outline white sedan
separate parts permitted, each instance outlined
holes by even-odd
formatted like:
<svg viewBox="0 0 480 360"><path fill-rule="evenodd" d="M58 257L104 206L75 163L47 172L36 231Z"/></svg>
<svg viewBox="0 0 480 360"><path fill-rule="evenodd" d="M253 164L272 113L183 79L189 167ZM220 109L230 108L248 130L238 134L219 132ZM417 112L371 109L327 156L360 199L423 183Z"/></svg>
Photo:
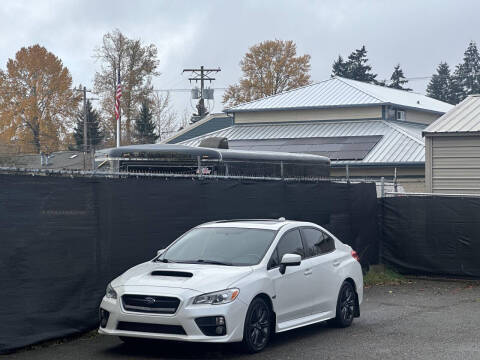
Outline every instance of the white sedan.
<svg viewBox="0 0 480 360"><path fill-rule="evenodd" d="M350 326L354 318L359 316L363 293L363 276L357 253L323 228L313 223L281 220L237 220L210 222L196 227L184 234L151 260L130 269L110 283L100 306L100 333L119 336L126 342L139 338L144 338L202 342L242 342L248 352L257 352L264 348L273 334L328 320L341 327Z"/></svg>

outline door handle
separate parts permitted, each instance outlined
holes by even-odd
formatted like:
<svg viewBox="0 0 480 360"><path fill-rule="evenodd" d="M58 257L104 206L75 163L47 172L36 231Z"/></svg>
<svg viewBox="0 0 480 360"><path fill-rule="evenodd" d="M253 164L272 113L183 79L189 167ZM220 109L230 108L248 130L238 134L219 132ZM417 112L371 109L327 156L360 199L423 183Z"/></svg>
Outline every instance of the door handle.
<svg viewBox="0 0 480 360"><path fill-rule="evenodd" d="M336 259L333 263L334 268L335 267L339 266L341 262L337 260Z"/></svg>
<svg viewBox="0 0 480 360"><path fill-rule="evenodd" d="M312 274L312 270L310 269L306 269L304 273L304 275L306 275L307 276Z"/></svg>

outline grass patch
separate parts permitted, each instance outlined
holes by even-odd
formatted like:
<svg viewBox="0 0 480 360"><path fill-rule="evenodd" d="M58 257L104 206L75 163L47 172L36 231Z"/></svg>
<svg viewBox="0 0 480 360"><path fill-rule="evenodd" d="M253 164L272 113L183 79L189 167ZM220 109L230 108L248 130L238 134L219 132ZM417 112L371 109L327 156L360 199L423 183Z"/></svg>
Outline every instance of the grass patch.
<svg viewBox="0 0 480 360"><path fill-rule="evenodd" d="M364 277L364 286L368 287L378 285L399 285L404 283L408 283L408 280L400 274L393 270L383 266L372 266L368 272Z"/></svg>

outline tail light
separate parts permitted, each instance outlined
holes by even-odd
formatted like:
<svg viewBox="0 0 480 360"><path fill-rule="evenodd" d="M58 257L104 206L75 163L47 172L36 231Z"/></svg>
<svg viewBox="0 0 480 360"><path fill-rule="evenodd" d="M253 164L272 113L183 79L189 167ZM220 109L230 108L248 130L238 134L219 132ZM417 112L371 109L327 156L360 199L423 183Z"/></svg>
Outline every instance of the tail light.
<svg viewBox="0 0 480 360"><path fill-rule="evenodd" d="M360 258L358 254L355 250L352 250L351 253L352 257L359 262L360 262Z"/></svg>

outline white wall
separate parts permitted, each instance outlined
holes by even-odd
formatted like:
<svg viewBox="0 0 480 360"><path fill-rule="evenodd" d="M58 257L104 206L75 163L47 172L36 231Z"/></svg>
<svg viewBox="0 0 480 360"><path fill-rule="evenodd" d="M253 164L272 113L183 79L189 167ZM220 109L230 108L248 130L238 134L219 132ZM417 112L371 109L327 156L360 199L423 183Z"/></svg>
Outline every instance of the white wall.
<svg viewBox="0 0 480 360"><path fill-rule="evenodd" d="M284 122L300 121L331 120L369 119L380 119L382 116L382 111L381 106L373 106L369 107L356 107L323 109L307 110L263 111L255 112L241 112L235 113L235 124L246 123L261 123Z"/></svg>
<svg viewBox="0 0 480 360"><path fill-rule="evenodd" d="M480 135L474 136L426 136L426 186L428 192L439 193L451 193L480 194Z"/></svg>
<svg viewBox="0 0 480 360"><path fill-rule="evenodd" d="M406 121L427 124L431 124L436 120L442 115L433 113L407 109L405 112Z"/></svg>

